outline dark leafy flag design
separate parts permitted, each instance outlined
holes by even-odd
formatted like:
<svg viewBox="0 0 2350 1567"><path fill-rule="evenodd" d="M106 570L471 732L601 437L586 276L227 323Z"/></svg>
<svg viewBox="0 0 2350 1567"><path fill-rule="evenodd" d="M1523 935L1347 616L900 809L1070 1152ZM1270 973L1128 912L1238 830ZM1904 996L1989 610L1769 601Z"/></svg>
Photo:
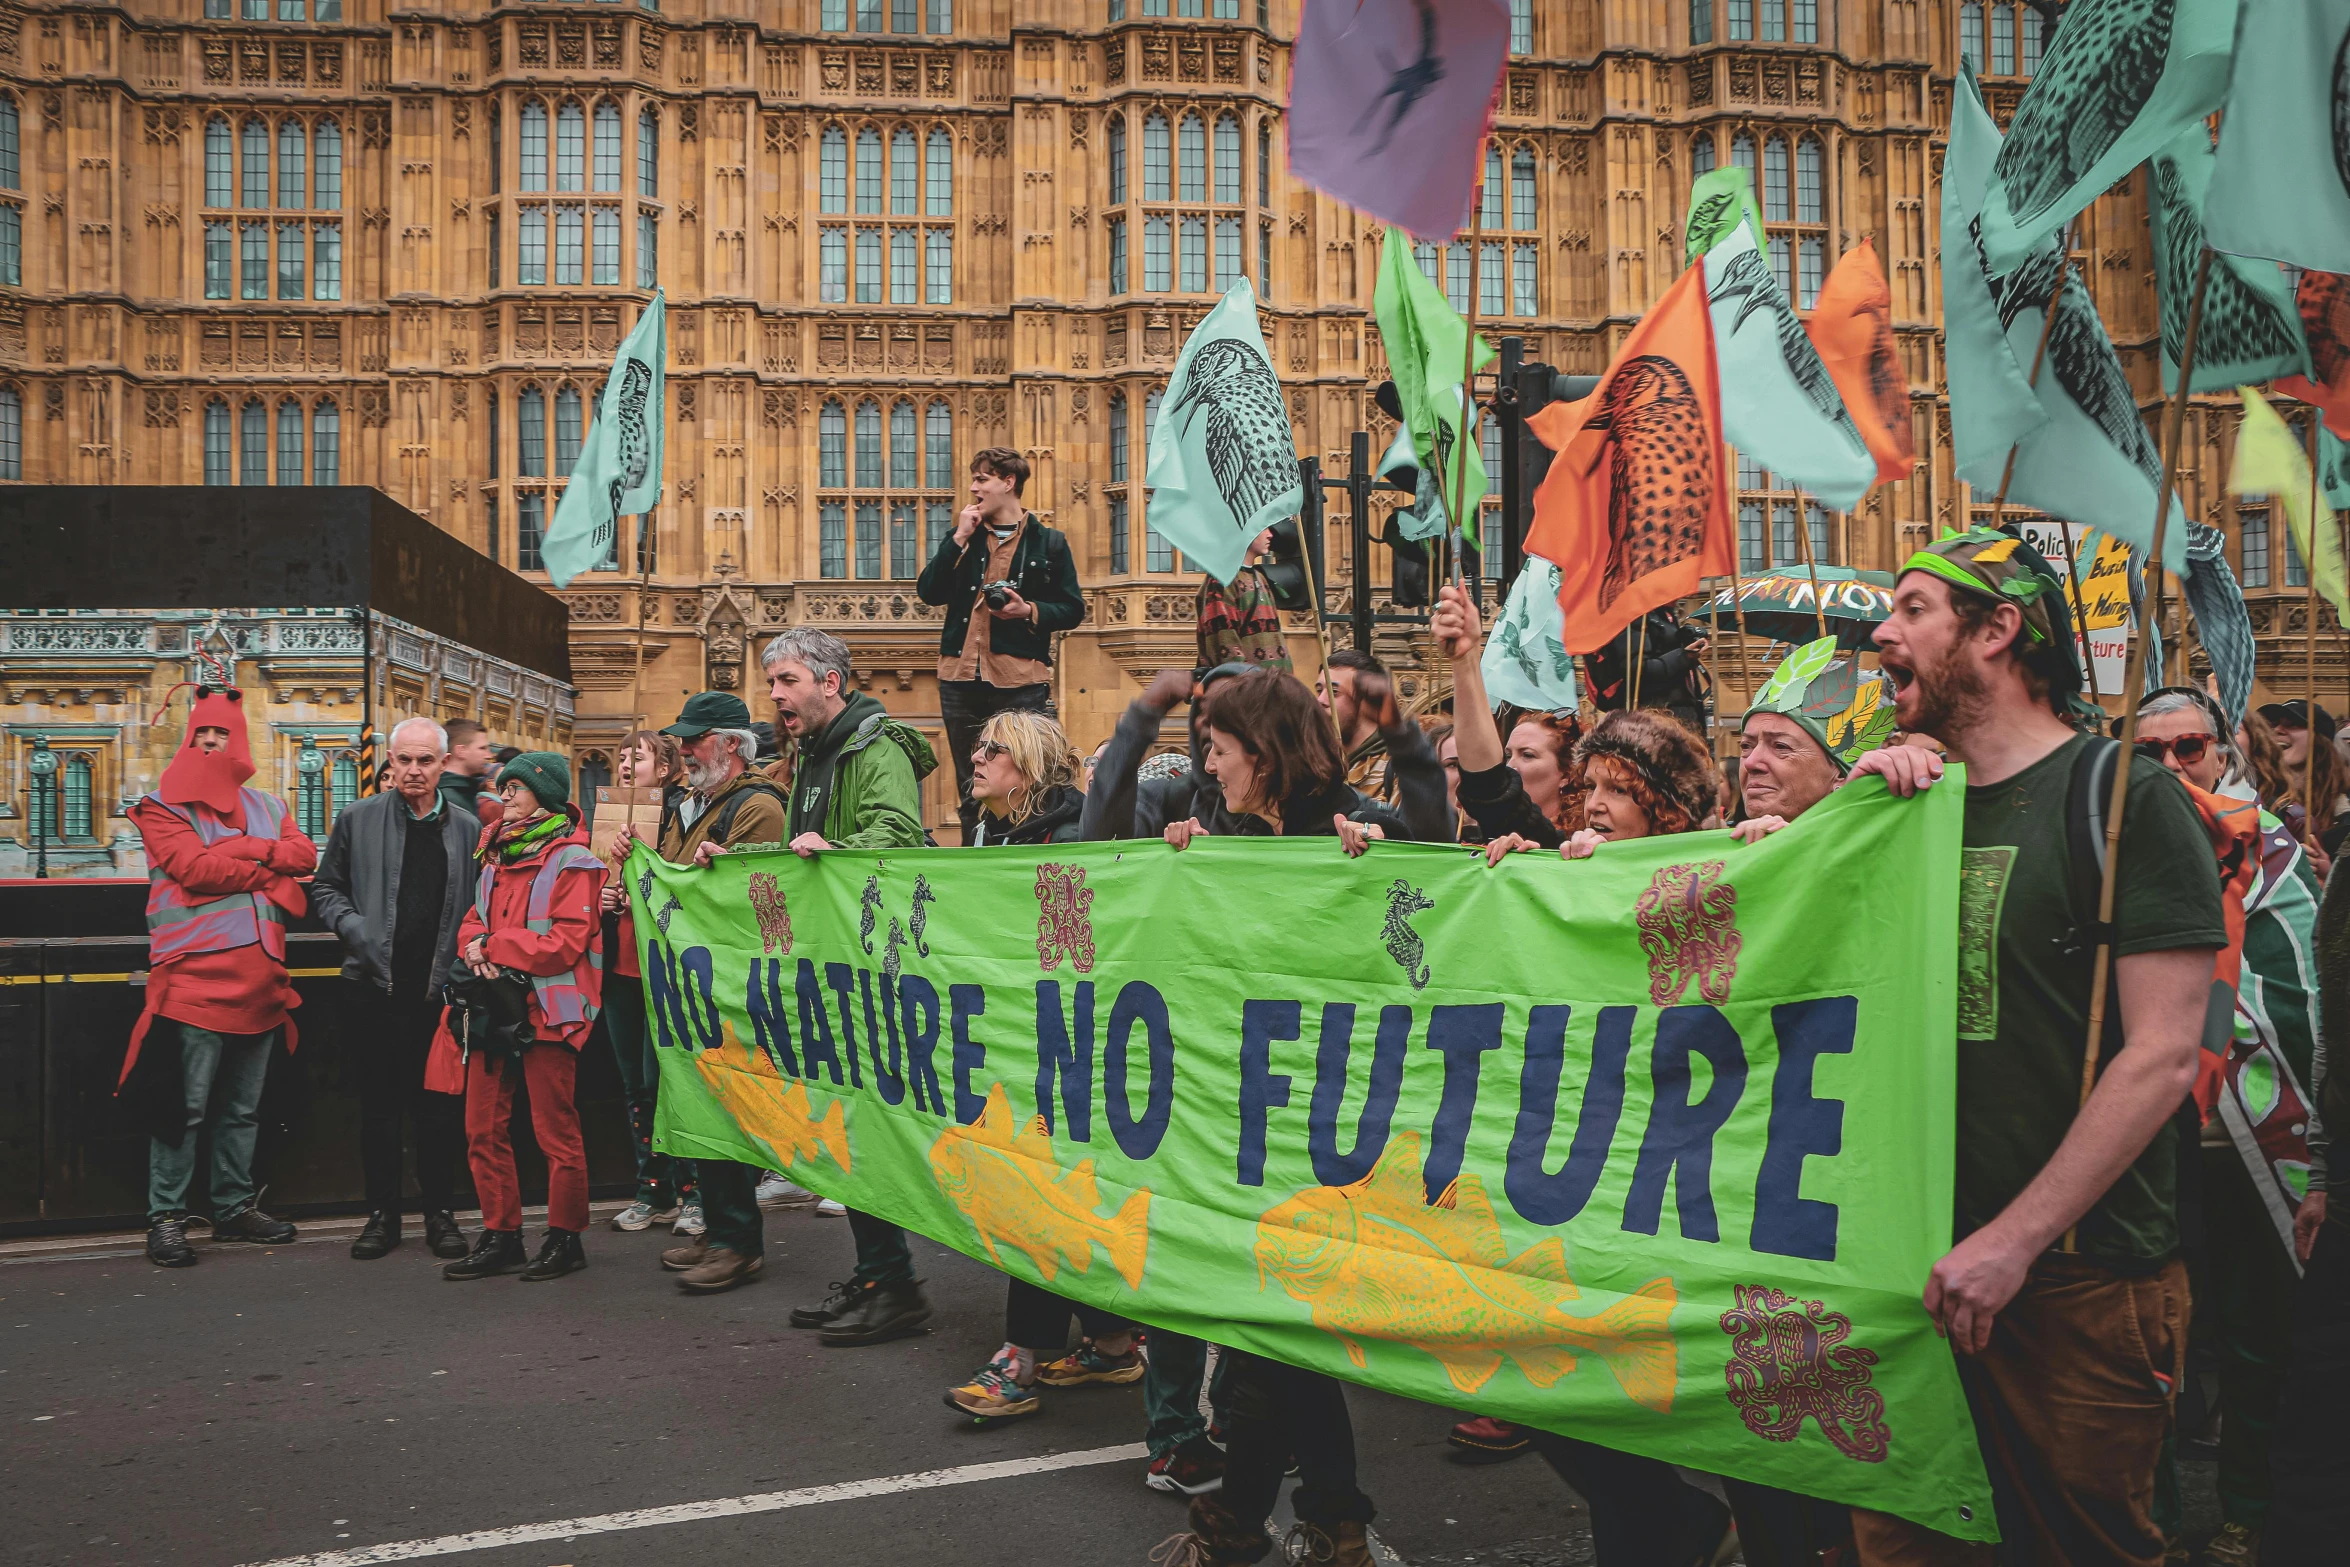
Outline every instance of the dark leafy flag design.
<svg viewBox="0 0 2350 1567"><path fill-rule="evenodd" d="M614 565L619 516L648 513L659 502L665 429L665 296L658 290L617 352L596 409L594 419L542 545L542 558L555 586L567 586L579 573Z"/></svg>
<svg viewBox="0 0 2350 1567"><path fill-rule="evenodd" d="M2309 353L2291 291L2276 263L2263 259L2215 255L2205 286L2191 385L2193 391L2228 391L2240 385L2308 372ZM2150 213L2154 243L2165 394L2174 393L2204 236L2202 215L2215 161L2209 134L2198 122L2149 164Z"/></svg>
<svg viewBox="0 0 2350 1567"><path fill-rule="evenodd" d="M1242 565L1247 545L1264 529L1299 512L1303 494L1289 414L1259 328L1254 290L1243 276L1192 332L1170 378L1168 395L1152 435L1145 476L1149 525L1218 581L1230 581Z"/></svg>

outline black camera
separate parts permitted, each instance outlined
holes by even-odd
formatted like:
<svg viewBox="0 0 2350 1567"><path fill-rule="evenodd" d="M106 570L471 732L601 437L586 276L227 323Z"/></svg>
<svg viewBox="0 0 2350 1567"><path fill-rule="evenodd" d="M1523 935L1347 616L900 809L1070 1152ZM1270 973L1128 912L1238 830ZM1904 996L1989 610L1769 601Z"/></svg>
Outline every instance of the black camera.
<svg viewBox="0 0 2350 1567"><path fill-rule="evenodd" d="M983 584L981 591L990 609L1000 610L1008 606L1015 591L1015 585L1008 579Z"/></svg>

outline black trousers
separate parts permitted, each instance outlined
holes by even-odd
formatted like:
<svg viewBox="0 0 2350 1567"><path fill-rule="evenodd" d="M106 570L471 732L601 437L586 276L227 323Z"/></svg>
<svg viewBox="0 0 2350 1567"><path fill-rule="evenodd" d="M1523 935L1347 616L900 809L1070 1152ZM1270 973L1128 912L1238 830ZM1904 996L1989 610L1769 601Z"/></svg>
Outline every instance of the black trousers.
<svg viewBox="0 0 2350 1567"><path fill-rule="evenodd" d="M1006 1342L1032 1351L1040 1362L1058 1357L1066 1346L1069 1317L1076 1314L1087 1337L1098 1338L1130 1330L1133 1323L1114 1314L1068 1299L1050 1290L1014 1276L1007 1276Z"/></svg>
<svg viewBox="0 0 2350 1567"><path fill-rule="evenodd" d="M1684 1480L1670 1463L1529 1427L1538 1452L1589 1505L1597 1567L1638 1567L1697 1559L1720 1539L1728 1519L1718 1500ZM1815 1567L1821 1551L1850 1540L1849 1509L1751 1482L1725 1479L1749 1567Z"/></svg>
<svg viewBox="0 0 2350 1567"><path fill-rule="evenodd" d="M1234 1515L1251 1528L1260 1528L1274 1508L1289 1461L1294 1456L1301 1475L1293 1506L1299 1519L1324 1525L1345 1521L1369 1523L1374 1512L1371 1500L1358 1488L1354 1436L1342 1384L1335 1378L1243 1352L1231 1352L1233 1360L1226 1384L1227 1460L1223 1499Z"/></svg>
<svg viewBox="0 0 2350 1567"><path fill-rule="evenodd" d="M2345 1540L2350 1540L2350 1207L2350 1193L2337 1189L2329 1197L2329 1219L2321 1228L2295 1297L2290 1362L2279 1403L2272 1447L2273 1497L2260 1549L2264 1567L2308 1567L2341 1560Z"/></svg>
<svg viewBox="0 0 2350 1567"><path fill-rule="evenodd" d="M429 1092L423 1086L426 1062L443 1007L417 984L414 995L389 996L368 982L345 981L345 1026L356 1060L361 1108L361 1153L367 1202L371 1209L396 1214L403 1210L403 1122L414 1121L416 1178L423 1211L453 1210L457 1173L465 1156L464 1096Z"/></svg>
<svg viewBox="0 0 2350 1567"><path fill-rule="evenodd" d="M968 797L973 769L971 755L987 719L1002 710L1030 710L1052 714L1053 707L1049 682L1017 687L996 687L983 680L939 682L941 713L957 781L957 808L965 845L972 841L980 807Z"/></svg>

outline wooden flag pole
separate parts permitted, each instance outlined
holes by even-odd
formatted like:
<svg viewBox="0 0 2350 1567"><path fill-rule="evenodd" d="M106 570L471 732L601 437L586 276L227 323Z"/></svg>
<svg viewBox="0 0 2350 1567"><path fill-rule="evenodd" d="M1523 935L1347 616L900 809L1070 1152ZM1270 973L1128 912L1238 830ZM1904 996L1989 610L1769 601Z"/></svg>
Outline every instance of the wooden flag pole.
<svg viewBox="0 0 2350 1567"><path fill-rule="evenodd" d="M647 548L647 537L653 526L653 513L640 513L637 543L640 573L639 590L636 607L632 678L632 700L631 711L639 728L648 727L642 704L641 684L644 658L644 635L645 595L649 588L650 553Z"/></svg>
<svg viewBox="0 0 2350 1567"><path fill-rule="evenodd" d="M2306 664L2308 699L2305 757L2303 841L2306 847L2315 843L2314 758L2320 739L2315 722L2317 703L2316 652L2319 605L2316 556L2319 543L2315 521L2318 490L2319 410L2311 405L2308 447L2310 474L2310 504L2308 509L2310 542L2305 568L2307 583L2306 634Z"/></svg>
<svg viewBox="0 0 2350 1567"><path fill-rule="evenodd" d="M2125 679L2125 711L2106 824L2106 842L2098 914L2101 937L2095 952L2079 1102L2084 1108L2095 1090L2112 970L2111 929L2116 898L2120 839L2132 771L2149 630L2143 627L2132 641ZM2177 390L2167 410L2163 467L2149 558L2161 561L2169 507L2177 477L2179 441L2213 252L2207 247L2202 250L2186 322ZM2061 1249L2068 1252L2075 1250L2077 1225L2066 1232Z"/></svg>
<svg viewBox="0 0 2350 1567"><path fill-rule="evenodd" d="M1461 558L1466 526L1463 511L1469 443L1479 438L1473 392L1477 322L1480 300L1480 274L1483 207L1486 200L1485 173L1488 141L1481 140L1478 155L1478 177L1474 191L1469 264L1468 308L1465 318L1464 364L1461 385L1462 410L1456 444L1457 455L1450 514L1451 542L1449 580L1456 587L1461 586Z"/></svg>
<svg viewBox="0 0 2350 1567"><path fill-rule="evenodd" d="M2098 687L2086 613L2079 582L2080 572L2077 556L2078 549L2070 520L2059 518L2065 547L2070 596L2080 641L2083 668L2092 701L2101 705L2102 697Z"/></svg>
<svg viewBox="0 0 2350 1567"><path fill-rule="evenodd" d="M1798 519L1798 536L1802 557L1810 577L1811 586L1814 594L1815 614L1819 636L1828 636L1824 607L1808 525L1808 516L1799 508Z"/></svg>

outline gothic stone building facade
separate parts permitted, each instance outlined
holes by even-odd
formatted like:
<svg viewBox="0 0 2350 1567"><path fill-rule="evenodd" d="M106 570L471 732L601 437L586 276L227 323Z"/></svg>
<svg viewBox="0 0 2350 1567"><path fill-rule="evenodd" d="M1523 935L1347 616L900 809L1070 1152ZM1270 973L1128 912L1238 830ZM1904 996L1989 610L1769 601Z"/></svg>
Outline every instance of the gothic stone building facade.
<svg viewBox="0 0 2350 1567"><path fill-rule="evenodd" d="M853 644L861 684L935 735L937 619L910 581L960 503L970 453L1010 444L1035 464L1029 503L1073 539L1090 613L1060 650L1057 695L1073 736L1089 749L1155 669L1192 662L1192 577L1149 528L1139 478L1157 396L1186 332L1236 272L1254 281L1303 452L1341 472L1351 430L1389 439L1367 390L1384 372L1370 307L1381 227L1289 176L1282 128L1298 0L575 0L392 8L379 0L129 0L109 6L3 0L0 25L0 477L72 483L370 484L527 575L611 352L658 284L670 302L667 491L645 537L569 587L578 699L568 742L595 765L644 710L656 723L703 686L758 693L757 642L781 625L820 624ZM2023 0L1517 0L1493 143L1477 305L1492 330L1523 334L1529 358L1589 373L1674 277L1689 182L1717 161L1754 166L1776 264L1803 305L1844 249L1872 237L1890 277L1925 468L1841 518L1812 512L1752 464L1740 464L1740 527L1749 564L1793 558L1804 526L1826 559L1881 568L1986 500L1952 481L1938 351L1938 173L1957 53L1973 53L2004 120L2037 62L2040 19ZM2269 664L2300 643L2302 603L2264 506L2239 511L2221 485L2233 422L2218 399L2191 413L2183 485L2195 513L2230 524ZM2077 231L2092 287L2150 407L2156 322L2143 196L2134 180L2099 202ZM9 798L23 800L24 732L104 721L107 693L10 678ZM1440 695L1416 641L1385 642L1417 703ZM1422 247L1419 259L1467 303L1468 246ZM1329 521L1333 598L1353 579L1342 496ZM118 794L144 787L144 764L101 769ZM927 813L952 819L936 779Z"/></svg>

